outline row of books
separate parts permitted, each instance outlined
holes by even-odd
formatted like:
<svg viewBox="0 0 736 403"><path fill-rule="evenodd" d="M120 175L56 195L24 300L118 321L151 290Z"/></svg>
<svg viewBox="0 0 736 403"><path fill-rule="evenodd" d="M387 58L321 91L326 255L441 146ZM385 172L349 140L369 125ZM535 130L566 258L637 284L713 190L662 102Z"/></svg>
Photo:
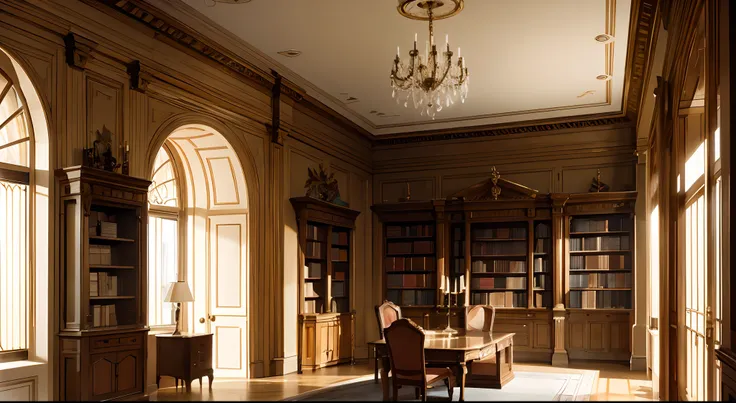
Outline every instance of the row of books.
<svg viewBox="0 0 736 403"><path fill-rule="evenodd" d="M616 308L631 309L631 291L605 291L570 291L570 308L599 309L607 309Z"/></svg>
<svg viewBox="0 0 736 403"><path fill-rule="evenodd" d="M116 275L109 275L108 273L100 272L90 272L90 287L89 296L118 296L118 279Z"/></svg>
<svg viewBox="0 0 736 403"><path fill-rule="evenodd" d="M313 224L307 224L307 240L314 240L323 242L326 240L326 236L327 232L325 227L318 226Z"/></svg>
<svg viewBox="0 0 736 403"><path fill-rule="evenodd" d="M308 262L304 267L304 278L322 278L322 263L318 262Z"/></svg>
<svg viewBox="0 0 736 403"><path fill-rule="evenodd" d="M503 291L505 292L491 292L471 293L471 304L476 305L490 305L496 307L527 307L527 292Z"/></svg>
<svg viewBox="0 0 736 403"><path fill-rule="evenodd" d="M461 256L465 254L465 252L464 241L454 241L453 244L453 255L456 256Z"/></svg>
<svg viewBox="0 0 736 403"><path fill-rule="evenodd" d="M113 238L116 238L118 233L117 222L116 215L109 215L103 212L95 211L91 211L89 218L89 234L94 235Z"/></svg>
<svg viewBox="0 0 736 403"><path fill-rule="evenodd" d="M527 238L527 227L505 227L503 228L481 228L473 229L473 238L484 238L507 239L516 239Z"/></svg>
<svg viewBox="0 0 736 403"><path fill-rule="evenodd" d="M589 256L570 256L570 270L613 270L626 269L627 267L626 262L629 257L622 255L591 255Z"/></svg>
<svg viewBox="0 0 736 403"><path fill-rule="evenodd" d="M546 253L550 252L551 246L551 239L549 238L542 238L538 239L535 239L534 248L534 252L537 253Z"/></svg>
<svg viewBox="0 0 736 403"><path fill-rule="evenodd" d="M472 262L471 267L471 272L476 273L523 273L527 271L527 265L526 261L502 260L477 260Z"/></svg>
<svg viewBox="0 0 736 403"><path fill-rule="evenodd" d="M319 259L324 257L323 252L324 248L322 243L307 240L305 250L304 252L307 257L312 258L317 258Z"/></svg>
<svg viewBox="0 0 736 403"><path fill-rule="evenodd" d="M332 295L333 298L344 297L346 294L346 283L342 281L334 281L333 280L331 289Z"/></svg>
<svg viewBox="0 0 736 403"><path fill-rule="evenodd" d="M536 225L534 234L535 238L550 238L551 236L551 230L550 225L542 223Z"/></svg>
<svg viewBox="0 0 736 403"><path fill-rule="evenodd" d="M425 305L435 305L435 290L387 290L387 299L398 305L402 306Z"/></svg>
<svg viewBox="0 0 736 403"><path fill-rule="evenodd" d="M526 254L528 250L528 246L526 241L512 241L508 242L472 242L471 249L472 255L498 255L521 254Z"/></svg>
<svg viewBox="0 0 736 403"><path fill-rule="evenodd" d="M433 236L434 229L434 225L423 224L418 225L407 225L403 226L393 225L388 225L386 228L386 237L390 237L427 236Z"/></svg>
<svg viewBox="0 0 736 403"><path fill-rule="evenodd" d="M348 245L348 232L342 232L334 231L333 229L331 242L335 245Z"/></svg>
<svg viewBox="0 0 736 403"><path fill-rule="evenodd" d="M304 303L304 313L322 313L323 311L323 304L322 300L305 300Z"/></svg>
<svg viewBox="0 0 736 403"><path fill-rule="evenodd" d="M630 238L627 234L622 236L602 236L588 237L570 238L570 251L599 251L622 250L628 250L630 247Z"/></svg>
<svg viewBox="0 0 736 403"><path fill-rule="evenodd" d="M533 279L534 279L534 288L537 289L535 288L551 289L552 276L547 274L542 274L538 275L535 275Z"/></svg>
<svg viewBox="0 0 736 403"><path fill-rule="evenodd" d="M436 274L389 274L387 277L387 287L434 287Z"/></svg>
<svg viewBox="0 0 736 403"><path fill-rule="evenodd" d="M543 292L534 292L534 306L537 308L547 308L552 306L552 297L551 292L547 291Z"/></svg>
<svg viewBox="0 0 736 403"><path fill-rule="evenodd" d="M571 232L592 232L615 231L631 231L632 227L632 221L630 218L620 217L609 217L607 218L574 218L571 222Z"/></svg>
<svg viewBox="0 0 736 403"><path fill-rule="evenodd" d="M332 280L338 280L342 281L346 279L347 273L345 270L341 269L336 269L334 266L333 269Z"/></svg>
<svg viewBox="0 0 736 403"><path fill-rule="evenodd" d="M109 245L99 245L89 244L89 265L111 265L112 261L111 246Z"/></svg>
<svg viewBox="0 0 736 403"><path fill-rule="evenodd" d="M93 305L92 311L93 317L93 326L96 327L117 326L116 307L113 303L109 305Z"/></svg>
<svg viewBox="0 0 736 403"><path fill-rule="evenodd" d="M570 273L570 287L575 288L631 288L631 273L596 273L576 274Z"/></svg>
<svg viewBox="0 0 736 403"><path fill-rule="evenodd" d="M551 268L551 262L549 259L540 257L536 257L533 261L533 270L535 273L544 272L549 272Z"/></svg>
<svg viewBox="0 0 736 403"><path fill-rule="evenodd" d="M387 255L398 254L427 254L434 253L434 241L414 241L412 242L391 242L387 243Z"/></svg>
<svg viewBox="0 0 736 403"><path fill-rule="evenodd" d="M348 249L332 248L331 251L331 260L334 261L339 261L343 262L348 260Z"/></svg>
<svg viewBox="0 0 736 403"><path fill-rule="evenodd" d="M384 260L384 269L387 271L410 271L435 270L435 257L386 257Z"/></svg>
<svg viewBox="0 0 736 403"><path fill-rule="evenodd" d="M471 290L487 290L496 288L505 289L517 289L522 290L526 289L526 277L480 277L480 278L471 278Z"/></svg>

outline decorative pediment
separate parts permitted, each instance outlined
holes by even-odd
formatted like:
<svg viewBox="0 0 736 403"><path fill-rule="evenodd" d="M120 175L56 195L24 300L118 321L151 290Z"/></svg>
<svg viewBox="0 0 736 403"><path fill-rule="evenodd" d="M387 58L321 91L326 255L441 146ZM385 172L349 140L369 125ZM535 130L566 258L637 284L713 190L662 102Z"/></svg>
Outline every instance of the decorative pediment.
<svg viewBox="0 0 736 403"><path fill-rule="evenodd" d="M461 199L465 201L513 200L526 199L535 199L540 191L525 186L513 181L502 178L501 175L494 166L491 171L491 176L490 178L455 193L450 196L451 199Z"/></svg>

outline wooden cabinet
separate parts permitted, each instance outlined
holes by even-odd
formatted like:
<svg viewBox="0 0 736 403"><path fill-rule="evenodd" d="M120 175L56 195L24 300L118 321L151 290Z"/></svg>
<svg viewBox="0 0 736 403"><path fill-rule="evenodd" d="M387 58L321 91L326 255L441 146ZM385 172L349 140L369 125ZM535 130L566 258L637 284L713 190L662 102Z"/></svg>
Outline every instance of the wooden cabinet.
<svg viewBox="0 0 736 403"><path fill-rule="evenodd" d="M59 203L61 228L60 232L61 292L59 340L59 379L61 400L109 400L143 393L146 350L146 277L147 193L150 181L87 167L71 167L55 171L61 195Z"/></svg>
<svg viewBox="0 0 736 403"><path fill-rule="evenodd" d="M169 376L186 381L186 389L191 391L191 381L198 378L201 384L203 377L207 376L211 388L213 377L213 361L212 357L213 334L183 334L174 336L170 334L156 334L157 361L156 380L158 386L161 376Z"/></svg>
<svg viewBox="0 0 736 403"><path fill-rule="evenodd" d="M715 350L717 359L720 363L721 373L721 385L717 385L720 387L721 401L726 401L731 402L736 401L736 353L730 349L721 347L721 348Z"/></svg>
<svg viewBox="0 0 736 403"><path fill-rule="evenodd" d="M312 314L302 314L300 327L302 331L301 344L302 358L301 363L302 369L316 369L337 364L354 362L354 342L353 338L355 314L350 313Z"/></svg>
<svg viewBox="0 0 736 403"><path fill-rule="evenodd" d="M618 360L628 360L630 356L630 345L631 331L630 316L628 312L595 312L573 311L568 314L567 321L567 329L566 348L571 359Z"/></svg>
<svg viewBox="0 0 736 403"><path fill-rule="evenodd" d="M352 296L353 285L351 281L357 268L353 255L354 246L353 231L358 211L309 197L298 197L290 199L296 213L299 227L299 246L298 258L299 286L298 290L299 310L299 373L303 368L314 369L346 362L354 362L354 315Z"/></svg>

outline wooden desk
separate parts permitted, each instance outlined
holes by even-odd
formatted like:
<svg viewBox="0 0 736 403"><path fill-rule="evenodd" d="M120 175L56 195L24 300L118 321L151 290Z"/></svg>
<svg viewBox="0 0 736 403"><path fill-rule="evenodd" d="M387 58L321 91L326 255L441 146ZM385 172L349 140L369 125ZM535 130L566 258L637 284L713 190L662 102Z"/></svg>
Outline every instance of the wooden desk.
<svg viewBox="0 0 736 403"><path fill-rule="evenodd" d="M464 400L464 394L468 372L468 367L472 367L473 361L489 358L495 354L496 371L494 376L470 374L473 387L487 387L500 388L514 378L513 371L513 333L466 332L461 330L457 335L449 335L434 331L425 331L425 358L428 366L443 366L453 368L457 379L456 385L460 386L460 401ZM385 340L378 340L368 343L375 347L382 361L381 378L384 400L389 400L389 393L388 372L391 367Z"/></svg>
<svg viewBox="0 0 736 403"><path fill-rule="evenodd" d="M158 387L161 376L171 376L176 378L177 384L179 379L186 381L186 390L191 392L191 383L193 379L199 379L201 387L203 376L208 376L209 386L211 390L213 381L212 350L213 343L212 334L190 334L182 333L181 335L161 334L156 334L157 364L156 382Z"/></svg>

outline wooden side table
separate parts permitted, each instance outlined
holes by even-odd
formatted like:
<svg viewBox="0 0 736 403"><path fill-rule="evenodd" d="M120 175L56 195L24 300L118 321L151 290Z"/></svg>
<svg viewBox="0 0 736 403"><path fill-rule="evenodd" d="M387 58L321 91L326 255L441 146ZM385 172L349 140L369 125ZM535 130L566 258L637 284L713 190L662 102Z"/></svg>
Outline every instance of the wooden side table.
<svg viewBox="0 0 736 403"><path fill-rule="evenodd" d="M186 390L191 392L191 381L198 378L202 387L202 376L207 376L209 380L209 386L211 390L213 380L212 351L213 341L212 334L192 334L182 333L181 335L161 334L156 334L157 362L156 382L158 387L161 376L170 376L175 378L177 382L181 379L186 382Z"/></svg>

